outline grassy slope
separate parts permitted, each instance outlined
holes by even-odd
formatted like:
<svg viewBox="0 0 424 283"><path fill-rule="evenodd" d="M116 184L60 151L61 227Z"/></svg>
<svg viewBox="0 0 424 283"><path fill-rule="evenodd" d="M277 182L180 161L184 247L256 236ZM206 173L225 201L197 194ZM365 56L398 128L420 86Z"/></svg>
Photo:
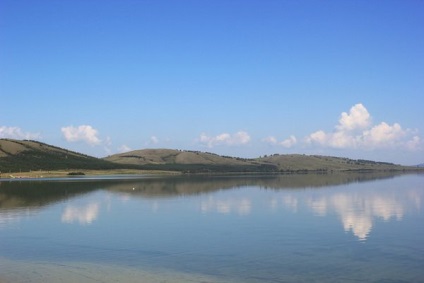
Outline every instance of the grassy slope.
<svg viewBox="0 0 424 283"><path fill-rule="evenodd" d="M255 163L246 159L236 158L221 156L215 154L195 151L184 151L168 149L145 149L143 150L137 150L125 153L113 155L105 158L105 160L123 164L135 164L139 165L156 164L196 164L209 165L213 164L238 165L250 165Z"/></svg>
<svg viewBox="0 0 424 283"><path fill-rule="evenodd" d="M419 169L415 167L408 167L387 163L362 160L355 160L326 156L310 156L297 154L287 155L274 155L253 159L247 159L225 156L220 156L216 154L196 151L184 151L168 149L149 149L133 151L100 159L35 141L22 141L7 139L0 139L0 172L10 172L46 170L108 170L127 169L176 171L197 173L206 172L294 172L313 171L321 172L355 170L379 171Z"/></svg>
<svg viewBox="0 0 424 283"><path fill-rule="evenodd" d="M312 155L310 156L297 154L283 155L276 155L278 154L267 157L259 158L258 161L277 165L280 171L300 171L304 170L325 171L334 170L334 171L357 170L398 170L409 169L409 167L402 166L390 163L370 161L368 160L352 160L352 159L327 156Z"/></svg>
<svg viewBox="0 0 424 283"><path fill-rule="evenodd" d="M417 168L401 166L390 163L378 162L366 160L356 160L327 156L322 156L314 155L310 156L297 154L283 155L274 154L270 156L253 159L244 159L218 155L210 153L190 151L184 151L165 149L146 149L108 156L106 160L122 164L128 164L139 165L156 168L163 166L170 168L175 168L188 171L205 171L209 170L222 172L229 171L254 171L289 172L312 171L322 172L355 170L356 171L377 171L417 169Z"/></svg>
<svg viewBox="0 0 424 283"><path fill-rule="evenodd" d="M105 158L105 160L121 164L127 164L138 165L145 169L155 169L172 170L195 173L206 172L274 172L279 170L274 164L259 162L253 159L247 159L225 156L221 156L212 153L193 151L185 151L166 149L143 149L120 154L113 155Z"/></svg>
<svg viewBox="0 0 424 283"><path fill-rule="evenodd" d="M6 139L0 139L0 171L5 172L14 172L36 170L55 170L78 169L114 169L122 166L100 159L78 153L36 141L22 141Z"/></svg>

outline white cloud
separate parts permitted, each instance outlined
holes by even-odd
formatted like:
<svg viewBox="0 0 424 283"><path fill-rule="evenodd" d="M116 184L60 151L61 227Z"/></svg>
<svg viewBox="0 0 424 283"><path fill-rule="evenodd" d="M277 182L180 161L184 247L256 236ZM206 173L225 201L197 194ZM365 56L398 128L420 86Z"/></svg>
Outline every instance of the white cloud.
<svg viewBox="0 0 424 283"><path fill-rule="evenodd" d="M150 139L150 143L153 144L158 144L159 143L159 139L155 136L151 136Z"/></svg>
<svg viewBox="0 0 424 283"><path fill-rule="evenodd" d="M271 136L267 137L263 139L262 140L262 141L271 145L275 145L279 142L277 140L274 136Z"/></svg>
<svg viewBox="0 0 424 283"><path fill-rule="evenodd" d="M412 151L420 149L421 144L421 140L420 137L416 136L412 137L408 142L407 140L406 145L407 149L412 150Z"/></svg>
<svg viewBox="0 0 424 283"><path fill-rule="evenodd" d="M159 144L160 141L158 137L153 135L154 136L151 136L148 140L144 142L144 145L147 146L155 145Z"/></svg>
<svg viewBox="0 0 424 283"><path fill-rule="evenodd" d="M284 140L280 143L283 147L289 148L293 146L297 143L297 140L295 136L291 135L290 137Z"/></svg>
<svg viewBox="0 0 424 283"><path fill-rule="evenodd" d="M77 127L70 126L61 128L62 133L67 141L70 142L75 142L82 141L87 143L92 146L101 144L101 140L98 137L98 131L91 126L89 125L81 125Z"/></svg>
<svg viewBox="0 0 424 283"><path fill-rule="evenodd" d="M243 131L240 131L234 134L223 133L214 137L209 136L204 133L202 133L197 141L205 145L210 148L211 148L218 145L227 145L231 146L236 145L241 145L249 143L250 139L251 139L248 133Z"/></svg>
<svg viewBox="0 0 424 283"><path fill-rule="evenodd" d="M404 129L397 123L390 125L385 122L375 125L371 124L371 116L366 108L361 104L357 104L350 109L350 114L343 112L336 127L334 132L327 133L322 130L317 131L309 135L305 140L307 144L315 144L328 147L339 148L360 148L364 149L385 148L401 148L413 150L419 149L421 145L421 141L419 137L415 135L413 130L409 129Z"/></svg>
<svg viewBox="0 0 424 283"><path fill-rule="evenodd" d="M271 145L279 145L288 148L290 148L297 144L297 140L295 136L291 135L290 137L280 142L275 138L276 137L270 136L268 137L263 139L262 141Z"/></svg>
<svg viewBox="0 0 424 283"><path fill-rule="evenodd" d="M131 151L132 149L128 146L124 144L122 145L118 148L118 149L120 153L123 153Z"/></svg>
<svg viewBox="0 0 424 283"><path fill-rule="evenodd" d="M17 127L14 127L0 126L0 138L22 139L37 139L41 138L41 134L40 133L36 133L24 132L21 128Z"/></svg>
<svg viewBox="0 0 424 283"><path fill-rule="evenodd" d="M396 123L391 126L384 122L377 125L368 130L364 131L363 135L364 139L364 143L371 146L376 145L376 146L381 145L395 145L395 143L403 138L407 133L407 131L403 130L400 125Z"/></svg>
<svg viewBox="0 0 424 283"><path fill-rule="evenodd" d="M350 108L349 114L345 112L342 113L340 119L339 118L339 123L336 127L339 131L343 131L347 130L348 131L358 129L363 129L368 127L371 123L371 117L367 109L361 104L357 104Z"/></svg>
<svg viewBox="0 0 424 283"><path fill-rule="evenodd" d="M107 137L105 141L104 142L104 149L107 154L112 154L112 148L111 150L112 142L112 141L110 137Z"/></svg>

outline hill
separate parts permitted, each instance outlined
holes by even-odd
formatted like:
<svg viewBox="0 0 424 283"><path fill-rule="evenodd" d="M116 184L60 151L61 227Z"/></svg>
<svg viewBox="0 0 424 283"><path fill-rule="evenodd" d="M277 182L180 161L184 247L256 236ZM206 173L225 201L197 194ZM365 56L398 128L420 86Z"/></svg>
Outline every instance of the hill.
<svg viewBox="0 0 424 283"><path fill-rule="evenodd" d="M256 160L259 162L276 165L281 172L302 171L356 171L379 171L412 169L412 168L391 163L359 159L357 160L345 158L329 156L311 155L292 154L284 155L275 154L270 156L259 158Z"/></svg>
<svg viewBox="0 0 424 283"><path fill-rule="evenodd" d="M276 154L259 158L249 159L217 155L212 153L195 151L186 151L166 149L143 149L110 156L105 158L105 160L121 164L139 165L147 169L167 168L169 170L176 170L190 172L206 172L210 171L219 172L276 172L287 173L343 171L372 171L409 170L414 168L383 162L379 162L367 160L356 160L345 158L326 156L310 155L312 156L298 154L282 155Z"/></svg>
<svg viewBox="0 0 424 283"><path fill-rule="evenodd" d="M5 172L11 172L43 170L91 169L115 169L123 166L100 159L61 148L46 144L38 141L24 140L0 139L0 171Z"/></svg>
<svg viewBox="0 0 424 283"><path fill-rule="evenodd" d="M390 163L325 156L296 154L284 155L275 154L258 158L249 159L219 155L212 153L196 151L188 151L168 149L146 149L117 154L101 159L82 154L62 148L31 140L0 139L0 172L23 172L43 170L65 170L69 171L76 170L98 170L129 169L175 171L186 173L231 173L241 172L296 173L317 172L321 173L337 171L388 171L421 170L422 168L401 166Z"/></svg>
<svg viewBox="0 0 424 283"><path fill-rule="evenodd" d="M279 170L274 164L258 162L258 160L216 155L212 153L195 151L187 151L168 149L144 149L113 155L105 158L105 160L116 163L134 165L140 166L142 169L171 170L196 173L201 172L274 172Z"/></svg>

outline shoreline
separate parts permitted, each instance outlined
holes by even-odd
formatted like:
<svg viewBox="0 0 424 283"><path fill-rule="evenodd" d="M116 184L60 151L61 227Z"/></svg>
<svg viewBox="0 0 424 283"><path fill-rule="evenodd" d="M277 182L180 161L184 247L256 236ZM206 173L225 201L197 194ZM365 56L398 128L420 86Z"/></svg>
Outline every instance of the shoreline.
<svg viewBox="0 0 424 283"><path fill-rule="evenodd" d="M106 176L133 175L161 175L165 176L196 175L240 175L238 174L247 175L295 175L316 174L320 175L335 174L361 173L365 174L372 173L402 173L406 174L411 173L424 173L424 168L413 168L394 170L393 169L387 170L371 170L367 169L349 170L332 170L328 172L317 171L313 170L293 172L235 172L227 173L219 172L197 173L185 173L177 171L155 170L127 169L88 170L81 170L77 169L71 170L44 170L25 172L0 172L0 180L27 179L38 179L74 177Z"/></svg>
<svg viewBox="0 0 424 283"><path fill-rule="evenodd" d="M125 169L99 170L80 170L77 169L73 170L54 170L42 171L20 172L0 172L0 179L28 179L64 177L81 176L96 176L119 175L179 175L182 173L173 171L149 170ZM84 173L82 174L76 174L78 173Z"/></svg>

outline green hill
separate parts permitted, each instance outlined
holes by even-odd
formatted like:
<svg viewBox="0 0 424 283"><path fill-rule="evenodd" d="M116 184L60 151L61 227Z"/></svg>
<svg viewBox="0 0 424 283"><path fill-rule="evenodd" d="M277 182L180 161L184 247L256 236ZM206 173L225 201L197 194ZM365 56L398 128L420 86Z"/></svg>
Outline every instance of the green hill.
<svg viewBox="0 0 424 283"><path fill-rule="evenodd" d="M280 171L284 172L297 171L371 171L403 170L414 169L411 167L403 166L385 162L380 162L360 159L356 160L352 159L328 156L312 155L305 155L295 154L283 155L276 154L269 156L256 159L259 162L276 165Z"/></svg>
<svg viewBox="0 0 424 283"><path fill-rule="evenodd" d="M187 151L168 149L146 149L117 154L101 159L82 154L36 141L24 140L0 139L0 172L24 172L42 170L69 170L96 170L129 169L176 171L187 173L227 173L244 172L293 173L347 171L387 171L424 170L423 168L401 166L390 163L325 156L292 154L288 155L274 155L251 159L217 155L212 153L195 151Z"/></svg>
<svg viewBox="0 0 424 283"><path fill-rule="evenodd" d="M105 160L120 164L127 164L139 166L143 169L168 170L197 173L204 172L275 172L279 169L273 164L259 162L254 159L246 159L234 157L224 156L206 152L192 151L186 151L167 149L144 149L113 155L105 158Z"/></svg>
<svg viewBox="0 0 424 283"><path fill-rule="evenodd" d="M123 166L100 159L68 150L43 143L38 141L24 140L0 139L0 172L11 172L43 170L58 170L81 169L114 169Z"/></svg>
<svg viewBox="0 0 424 283"><path fill-rule="evenodd" d="M195 151L186 151L166 149L143 149L110 156L105 158L105 160L121 164L127 164L136 165L151 169L166 168L169 170L176 170L190 172L206 172L210 171L217 172L273 172L290 173L313 172L350 171L385 171L412 170L417 168L403 166L390 163L365 160L356 160L345 158L326 156L293 154L287 155L281 155L277 154L253 159L248 159L217 155L212 153Z"/></svg>

